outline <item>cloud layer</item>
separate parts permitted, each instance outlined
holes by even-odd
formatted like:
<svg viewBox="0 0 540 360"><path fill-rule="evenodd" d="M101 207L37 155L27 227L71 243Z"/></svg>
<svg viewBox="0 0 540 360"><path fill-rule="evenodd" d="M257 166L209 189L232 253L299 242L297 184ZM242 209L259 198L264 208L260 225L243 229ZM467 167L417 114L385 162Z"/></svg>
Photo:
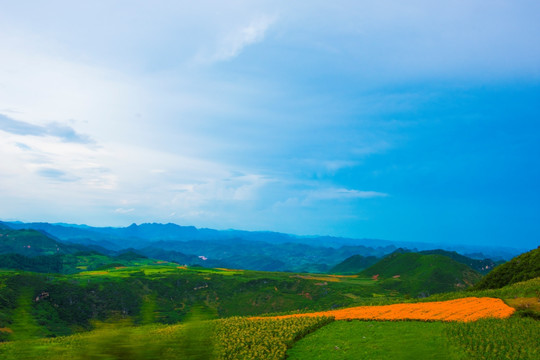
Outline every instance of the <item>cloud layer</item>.
<svg viewBox="0 0 540 360"><path fill-rule="evenodd" d="M52 123L44 126L35 125L22 121L18 121L0 113L0 130L13 134L18 135L43 136L50 136L58 138L65 142L71 142L85 144L93 143L93 140L87 135L78 134L74 129L68 126L56 123Z"/></svg>
<svg viewBox="0 0 540 360"><path fill-rule="evenodd" d="M144 221L178 222L210 227L251 229L429 241L437 237L489 242L492 238L519 235L530 240L537 231L538 216L514 216L507 208L519 208L532 215L540 196L534 182L540 179L531 154L538 153L537 127L540 74L540 3L531 0L501 1L462 0L444 4L426 0L400 1L268 1L196 2L162 1L73 2L60 0L51 2L4 3L0 21L0 195L5 200L0 209L0 219L77 222L99 225L120 225ZM482 214L465 222L463 214Z"/></svg>

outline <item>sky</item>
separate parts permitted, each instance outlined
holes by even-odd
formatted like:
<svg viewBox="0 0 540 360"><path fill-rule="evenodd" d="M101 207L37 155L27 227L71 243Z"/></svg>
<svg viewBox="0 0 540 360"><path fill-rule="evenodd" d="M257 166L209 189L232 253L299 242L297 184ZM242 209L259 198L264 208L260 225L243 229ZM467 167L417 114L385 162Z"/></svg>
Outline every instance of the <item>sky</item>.
<svg viewBox="0 0 540 360"><path fill-rule="evenodd" d="M303 235L325 235L434 243L476 244L531 248L540 246L540 2L533 0L461 0L437 2L427 0L285 1L21 1L0 0L0 220L61 222L102 226L127 226L132 223L156 222L222 229L267 230Z"/></svg>

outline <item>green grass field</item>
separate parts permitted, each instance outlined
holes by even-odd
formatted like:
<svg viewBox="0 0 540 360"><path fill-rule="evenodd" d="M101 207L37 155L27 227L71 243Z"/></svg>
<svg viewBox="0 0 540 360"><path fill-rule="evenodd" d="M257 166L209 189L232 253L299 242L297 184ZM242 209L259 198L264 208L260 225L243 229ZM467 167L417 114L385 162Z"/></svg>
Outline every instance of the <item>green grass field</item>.
<svg viewBox="0 0 540 360"><path fill-rule="evenodd" d="M457 345L467 353L467 359L490 360L508 359L523 360L535 360L540 358L540 321L529 318L512 317L508 319L484 319L469 323L454 323L448 324L446 334L453 344Z"/></svg>
<svg viewBox="0 0 540 360"><path fill-rule="evenodd" d="M104 359L161 359L220 359L250 360L291 359L376 359L493 360L505 359L514 360L535 360L539 358L540 321L515 317L508 319L489 319L468 323L458 323L403 321L332 321L328 318L301 318L252 320L238 317L209 321L200 318L177 325L153 325L135 326L127 320L95 324L95 330L66 337L50 338L33 338L29 332L10 342L0 344L0 359L58 360L67 359L93 360Z"/></svg>
<svg viewBox="0 0 540 360"><path fill-rule="evenodd" d="M446 324L439 322L411 322L351 321L336 321L309 335L295 344L287 353L290 359L319 359L323 360L344 359L445 359L453 360L458 359L465 359L464 354L457 346L452 345L445 335Z"/></svg>
<svg viewBox="0 0 540 360"><path fill-rule="evenodd" d="M287 353L289 359L322 359L326 360L341 359L429 359L498 360L502 359L517 360L535 360L540 358L540 321L526 318L513 317L508 319L486 319L468 323L419 322L415 321L386 322L378 321L336 321L298 341Z"/></svg>

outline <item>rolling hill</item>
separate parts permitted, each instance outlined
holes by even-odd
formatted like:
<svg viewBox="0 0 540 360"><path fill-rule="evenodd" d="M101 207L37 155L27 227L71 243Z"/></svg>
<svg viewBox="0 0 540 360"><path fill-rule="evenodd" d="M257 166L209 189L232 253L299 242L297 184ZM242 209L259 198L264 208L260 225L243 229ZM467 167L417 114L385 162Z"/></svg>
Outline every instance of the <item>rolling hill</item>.
<svg viewBox="0 0 540 360"><path fill-rule="evenodd" d="M21 230L30 228L47 233L65 243L84 245L102 253L113 254L127 248L135 249L139 253L149 257L156 257L155 254L166 255L162 259L188 264L196 264L208 267L225 267L267 271L326 272L331 267L352 255L359 254L366 256L382 256L394 251L396 247L383 242L385 246L376 248L365 245L361 239L354 245L340 245L338 248L324 244L333 240L326 237L315 237L308 240L291 235L269 232L253 232L232 230L222 231L169 224L150 224L132 225L124 228L79 226L62 224L9 222L7 225L12 228ZM200 262L201 256L208 259Z"/></svg>
<svg viewBox="0 0 540 360"><path fill-rule="evenodd" d="M475 289L496 289L508 285L538 277L540 277L540 247L524 253L505 263L498 266L475 285Z"/></svg>
<svg viewBox="0 0 540 360"><path fill-rule="evenodd" d="M31 229L18 230L0 229L0 254L5 254L9 253L27 256L53 255L58 254L72 254L79 251L88 249L85 247L80 245L68 244L62 243L39 231Z"/></svg>
<svg viewBox="0 0 540 360"><path fill-rule="evenodd" d="M54 239L40 231L32 230L18 230L0 229L0 269L20 270L44 273L72 274L87 270L103 269L113 266L128 266L157 263L157 261L132 251L123 251L109 255L103 254L83 245L75 244L67 244Z"/></svg>
<svg viewBox="0 0 540 360"><path fill-rule="evenodd" d="M331 268L328 272L332 274L339 274L348 275L355 274L377 263L381 259L374 256L363 256L358 254L350 257L346 259L340 263Z"/></svg>
<svg viewBox="0 0 540 360"><path fill-rule="evenodd" d="M451 258L457 262L464 264L470 267L474 270L482 274L487 274L492 270L498 265L499 265L505 262L501 260L496 261L489 259L474 259L470 257L462 255L454 251L448 251L440 249L433 250L428 250L420 251L419 254L430 255L434 255L434 254L447 256L447 257Z"/></svg>
<svg viewBox="0 0 540 360"><path fill-rule="evenodd" d="M426 296L437 293L451 291L468 288L472 286L481 279L481 274L472 269L468 266L460 263L446 256L436 254L430 255L426 255L418 253L402 252L397 252L387 256L374 265L360 272L359 276L370 276L380 282L382 286L388 289L394 289L402 293L408 294L412 296Z"/></svg>

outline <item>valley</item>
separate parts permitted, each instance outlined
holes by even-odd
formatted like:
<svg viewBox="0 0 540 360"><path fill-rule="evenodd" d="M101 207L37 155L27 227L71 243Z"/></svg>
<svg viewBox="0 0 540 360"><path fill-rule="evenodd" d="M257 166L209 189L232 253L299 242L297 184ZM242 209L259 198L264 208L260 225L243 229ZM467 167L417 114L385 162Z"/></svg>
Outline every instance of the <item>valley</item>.
<svg viewBox="0 0 540 360"><path fill-rule="evenodd" d="M366 355L373 359L382 358L398 343L388 341L404 330L412 335L401 340L413 352L440 359L482 358L480 354L486 351L504 352L509 359L534 359L538 353L538 344L515 347L510 340L522 333L538 334L540 313L537 306L540 296L539 248L525 253L508 262L472 258L446 250L413 251L401 248L372 248L361 245L346 247L348 252L360 251L337 264L325 263L326 272L266 271L218 266L200 266L213 263L196 255L189 256L190 242L174 242L180 251L169 253L170 242L153 241L154 257L148 256L150 247L116 249L98 248L95 244L67 242L40 229L12 229L5 223L0 230L0 351L7 358L50 359L87 358L88 352L117 359L158 358L169 359L252 359L312 358L316 352L330 358L343 359ZM495 331L476 346L464 340L466 334L486 334L486 326L508 330L504 333ZM309 245L284 243L282 248L312 250ZM314 252L310 258L316 264L327 258ZM415 346L413 338L427 336L425 345ZM205 240L190 240L200 246L209 245ZM182 262L174 262L170 257L183 255ZM335 254L343 249L327 248ZM460 309L467 309L463 316L457 314ZM236 253L233 241L227 245ZM440 303L446 310L432 307Z"/></svg>

